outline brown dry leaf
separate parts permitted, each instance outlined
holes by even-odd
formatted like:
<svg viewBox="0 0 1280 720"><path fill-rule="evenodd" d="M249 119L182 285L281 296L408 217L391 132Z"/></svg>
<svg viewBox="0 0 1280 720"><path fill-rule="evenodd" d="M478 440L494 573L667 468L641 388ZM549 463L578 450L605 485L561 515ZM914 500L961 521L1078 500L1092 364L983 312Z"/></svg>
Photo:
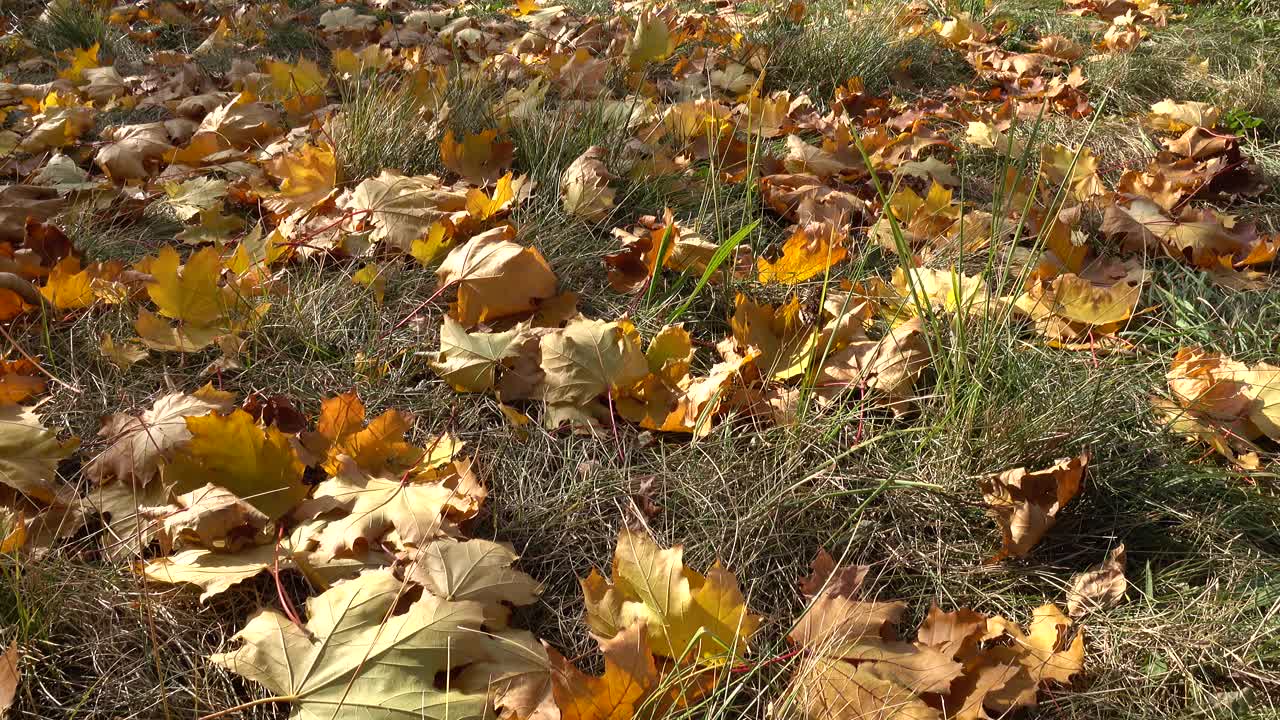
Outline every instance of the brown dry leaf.
<svg viewBox="0 0 1280 720"><path fill-rule="evenodd" d="M21 655L16 637L11 643L9 647L0 657L0 717L5 716L14 703L21 678L19 667Z"/></svg>
<svg viewBox="0 0 1280 720"><path fill-rule="evenodd" d="M628 388L623 388L620 396L614 399L616 409L619 414L647 429L669 432L686 432L702 438L714 427L713 419L725 395L736 379L746 360L717 363L706 377L691 377L688 373L695 354L692 338L682 325L672 325L663 328L650 342L645 354L650 373Z"/></svg>
<svg viewBox="0 0 1280 720"><path fill-rule="evenodd" d="M1068 590L1067 603L1068 614L1073 617L1079 617L1093 610L1107 609L1121 602L1127 590L1127 581L1125 577L1125 550L1123 543L1112 549L1102 563L1088 571L1075 575Z"/></svg>
<svg viewBox="0 0 1280 720"><path fill-rule="evenodd" d="M804 374L818 349L819 331L805 315L798 297L793 296L784 305L773 307L755 302L740 292L735 298L734 313L730 320L733 337L722 342L718 348L728 361L752 353L758 353L755 363L764 373L776 380L784 380Z"/></svg>
<svg viewBox="0 0 1280 720"><path fill-rule="evenodd" d="M118 342L107 332L101 336L98 349L103 358L122 371L126 371L135 363L149 356L149 351L139 343L131 342Z"/></svg>
<svg viewBox="0 0 1280 720"><path fill-rule="evenodd" d="M1071 641L1065 639L1073 622L1051 603L1035 609L1029 631L1023 631L1018 625L998 616L988 620L985 640L1008 638L1012 640L1012 645L994 647L987 650L986 659L995 663L1019 667L1018 672L1008 676L1003 686L988 692L983 699L983 707L1003 713L1018 707L1030 707L1036 704L1037 687L1044 682L1066 683L1083 668L1085 654L1083 632L1077 632Z"/></svg>
<svg viewBox="0 0 1280 720"><path fill-rule="evenodd" d="M818 398L823 402L830 402L849 390L861 388L874 391L883 396L896 415L911 409L916 381L928 366L930 359L930 352L921 318L914 318L893 328L881 340L855 339L844 348L827 357L817 375Z"/></svg>
<svg viewBox="0 0 1280 720"><path fill-rule="evenodd" d="M1048 279L1032 277L1025 292L1014 301L1015 309L1035 321L1037 330L1049 338L1051 343L1071 347L1071 342L1088 340L1092 342L1111 335L1130 319L1137 308L1142 289L1141 284L1124 279L1109 285L1099 285L1070 272Z"/></svg>
<svg viewBox="0 0 1280 720"><path fill-rule="evenodd" d="M829 553L821 548L811 563L812 574L801 580L800 586L803 593L811 598L820 595L852 598L858 595L871 567L866 565L854 565L850 566L838 565Z"/></svg>
<svg viewBox="0 0 1280 720"><path fill-rule="evenodd" d="M918 629L917 634L917 645L936 649L948 658L966 661L975 654L986 629L986 617L969 609L961 609L950 612L943 612L936 604L931 606L929 613Z"/></svg>
<svg viewBox="0 0 1280 720"><path fill-rule="evenodd" d="M156 475L161 465L172 457L172 452L192 438L186 423L186 417L226 411L235 405L232 394L215 390L211 383L193 394L175 393L158 398L150 409L137 416L125 413L115 414L105 422L98 435L110 443L108 447L84 468L85 475L100 484L118 480L141 487L146 486Z"/></svg>
<svg viewBox="0 0 1280 720"><path fill-rule="evenodd" d="M175 149L170 143L171 137L164 122L155 122L142 124L111 127L104 130L101 134L106 143L97 151L94 160L107 176L118 182L148 178L157 172L166 155Z"/></svg>
<svg viewBox="0 0 1280 720"><path fill-rule="evenodd" d="M615 191L609 187L609 182L614 179L604 164L607 150L600 146L592 146L568 166L561 176L560 189L563 206L567 214L593 222L602 220L608 216L614 205Z"/></svg>
<svg viewBox="0 0 1280 720"><path fill-rule="evenodd" d="M6 404L21 403L43 392L46 387L46 382L38 367L32 360L20 359L15 361L0 360L0 405Z"/></svg>
<svg viewBox="0 0 1280 720"><path fill-rule="evenodd" d="M1153 201L1140 197L1130 201L1127 207L1118 203L1107 205L1102 226L1103 232L1124 238L1126 249L1137 251L1163 251L1170 256L1198 267L1212 270L1266 263L1275 258L1275 243L1257 232L1256 226L1237 222L1233 216L1215 212L1209 208L1187 207L1172 217Z"/></svg>
<svg viewBox="0 0 1280 720"><path fill-rule="evenodd" d="M855 664L815 655L800 664L792 678L792 683L785 692L798 716L807 720L860 720L872 718L876 720L939 720L943 716L914 693L879 674L874 663Z"/></svg>
<svg viewBox="0 0 1280 720"><path fill-rule="evenodd" d="M391 564L394 558L389 554L379 551L338 559L326 557L316 550L315 537L326 527L326 522L313 520L299 525L278 543L251 545L232 552L195 548L183 550L173 555L150 560L139 568L139 572L149 580L166 583L194 585L202 589L201 602L261 573L278 568L282 570L297 569L316 588L325 589L335 582L352 578L364 571L383 568Z"/></svg>
<svg viewBox="0 0 1280 720"><path fill-rule="evenodd" d="M871 234L882 247L890 252L899 253L898 241L899 236L909 250L943 245L958 228L965 209L953 200L953 190L939 183L933 183L925 197L921 197L908 187L901 188L890 198L886 210L871 229ZM973 227L965 227L966 242L972 242Z"/></svg>
<svg viewBox="0 0 1280 720"><path fill-rule="evenodd" d="M1079 151L1060 145L1044 145L1041 149L1041 163L1040 170L1053 190L1065 186L1078 202L1089 202L1106 194L1107 191L1098 173L1099 166L1098 159L1088 147L1081 147Z"/></svg>
<svg viewBox="0 0 1280 720"><path fill-rule="evenodd" d="M98 513L105 527L102 538L104 556L115 562L141 556L156 537L161 525L149 516L148 509L167 505L170 498L169 488L161 482L153 482L143 487L136 487L130 481L113 481L90 488L85 498L90 509Z"/></svg>
<svg viewBox="0 0 1280 720"><path fill-rule="evenodd" d="M983 480L981 488L992 515L1000 527L1003 535L1002 548L991 561L995 562L1010 557L1020 557L1027 554L1055 522L1057 513L1078 493L1089 458L1088 452L1075 457L1061 459L1049 468L1033 471L1022 468L1008 470Z"/></svg>
<svg viewBox="0 0 1280 720"><path fill-rule="evenodd" d="M1251 367L1223 355L1194 348L1181 348L1173 359L1166 377L1173 400L1153 399L1158 419L1171 430L1193 440L1203 441L1229 460L1246 469L1258 469L1258 448L1251 442L1264 434L1273 439L1280 437L1280 398L1276 395L1280 382L1280 369L1261 362Z"/></svg>
<svg viewBox="0 0 1280 720"><path fill-rule="evenodd" d="M733 662L745 652L750 638L760 626L762 617L750 614L735 578L716 563L705 576L683 565L683 549L679 546L661 550L647 535L624 528L620 533L612 567L612 582L595 571L581 582L586 602L588 627L600 638L613 638L638 625L643 626L645 636L657 655L675 660L717 665Z"/></svg>
<svg viewBox="0 0 1280 720"><path fill-rule="evenodd" d="M231 547L254 537L267 525L269 519L255 508L224 488L211 483L176 497L172 506L165 506L146 513L160 523L159 537L162 549L167 552L179 541L197 544L206 548Z"/></svg>
<svg viewBox="0 0 1280 720"><path fill-rule="evenodd" d="M512 241L513 234L508 225L473 236L467 243L451 250L436 272L440 285L457 285L458 298L450 307L450 315L464 327L469 328L481 323L535 310L539 301L554 297L558 280L541 253L535 248L522 246Z"/></svg>
<svg viewBox="0 0 1280 720"><path fill-rule="evenodd" d="M501 718L513 720L560 720L563 716L554 694L554 670L548 650L530 632L508 629L489 634L495 640L490 644L486 658L467 667L458 679L458 686L467 691L487 691Z"/></svg>

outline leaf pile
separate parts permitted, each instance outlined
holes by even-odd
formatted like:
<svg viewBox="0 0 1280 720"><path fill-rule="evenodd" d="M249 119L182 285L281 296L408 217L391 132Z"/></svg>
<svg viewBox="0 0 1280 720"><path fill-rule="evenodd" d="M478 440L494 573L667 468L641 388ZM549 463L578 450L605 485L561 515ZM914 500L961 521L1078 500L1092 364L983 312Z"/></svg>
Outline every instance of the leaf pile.
<svg viewBox="0 0 1280 720"><path fill-rule="evenodd" d="M639 532L621 532L610 572L582 580L587 623L603 657L603 675L590 675L509 622L512 607L536 602L540 588L506 545L466 536L488 494L465 444L449 431L414 441L415 419L393 408L373 417L353 391L325 399L314 418L280 396L172 391L104 421L91 458L34 406L62 384L12 338L122 311L133 321L130 337L94 337L101 358L127 373L156 353L188 353L222 383L261 339L296 267L313 264L382 305L398 272L434 273L435 291L396 330L440 300L439 343L422 365L459 393L491 397L513 425L618 433L619 425L696 440L743 423L788 425L859 402L905 419L933 385L938 318L1008 324L1026 341L1069 352L1132 352L1155 263L1175 263L1232 291L1265 286L1280 240L1233 210L1267 188L1217 106L1168 98L1135 118L1160 144L1143 162L1117 169L1086 145L1034 144L1043 118L1084 121L1103 107L1092 59L1129 53L1177 17L1157 0L1066 0L1062 9L1094 23L1091 46L909 1L894 14L892 31L964 59L972 80L935 95L875 95L855 76L821 99L775 87L767 70L777 49L751 42L751 30L766 23L801 22L809 9L798 1L752 11L729 2L715 12L621 4L608 17L522 0L509 9L378 0L327 5L122 2L101 16L115 41L47 52L18 34L7 34L0 89L0 203L0 322L17 354L0 358L0 551L49 548L99 518L106 559L132 563L148 581L196 587L205 600L262 575L301 574L313 591L301 613L286 601L257 613L213 662L265 686L300 717L331 715L618 719L685 709L746 663L764 619L750 612L737 579L717 563L701 574ZM980 718L1034 705L1040 688L1070 682L1083 669L1084 637L1053 604L1037 608L1027 629L1001 617L933 608L911 642L897 637L904 604L861 598L863 571L826 561L804 585L811 604L788 635L799 658L790 691L775 706L808 717ZM1188 347L1173 359L1157 419L1246 469L1261 469L1280 437L1277 368ZM1042 469L1012 468L977 483L1003 539L993 561L1026 556L1083 488L1087 451ZM534 206L595 236L599 286L667 319L648 326L639 313L589 317L555 271L559 260L523 220ZM354 160L362 121L350 98L373 87L409 109L398 118L419 134L430 168L364 167ZM617 135L589 146L548 180L527 163L526 131L554 111L583 126L602 113ZM143 258L96 259L71 240L72 229L161 216L182 228ZM741 191L761 217L733 229L674 207L633 208L636 187L649 180L673 188L672 200L701 199L710 185ZM1072 585L1071 616L1116 603L1125 591L1122 548ZM992 202L974 203L953 163L962 151L999 161ZM719 325L685 315L706 285L730 289ZM324 52L282 55L272 37L294 26ZM64 479L77 461L89 486L81 495ZM182 51L162 48L175 33L192 40ZM786 228L771 243L761 219Z"/></svg>

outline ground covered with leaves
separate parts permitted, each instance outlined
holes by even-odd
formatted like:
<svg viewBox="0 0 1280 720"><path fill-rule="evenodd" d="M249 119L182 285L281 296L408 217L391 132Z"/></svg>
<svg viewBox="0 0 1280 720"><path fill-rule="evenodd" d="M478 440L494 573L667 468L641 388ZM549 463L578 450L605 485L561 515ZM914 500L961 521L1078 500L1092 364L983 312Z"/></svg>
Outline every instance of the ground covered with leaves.
<svg viewBox="0 0 1280 720"><path fill-rule="evenodd" d="M1280 10L1261 0L962 0L767 2L318 2L20 1L3 6L0 75L0 712L14 718L712 718L1277 717L1280 698L1280 333L1280 295L1272 271L1280 245L1280 49Z"/></svg>

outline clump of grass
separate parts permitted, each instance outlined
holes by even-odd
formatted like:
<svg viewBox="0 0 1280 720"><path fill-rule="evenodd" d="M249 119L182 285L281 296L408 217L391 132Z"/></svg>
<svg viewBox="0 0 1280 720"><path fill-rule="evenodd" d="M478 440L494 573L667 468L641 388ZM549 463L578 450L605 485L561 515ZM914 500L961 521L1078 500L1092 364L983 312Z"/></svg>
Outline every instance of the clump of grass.
<svg viewBox="0 0 1280 720"><path fill-rule="evenodd" d="M326 49L306 26L297 22L272 23L267 29L267 33L262 46L263 51L270 55L293 62L299 56L312 57L326 53Z"/></svg>
<svg viewBox="0 0 1280 720"><path fill-rule="evenodd" d="M29 41L38 48L51 52L88 48L96 43L105 49L110 45L111 38L110 27L104 14L89 3L84 3L73 0L56 0L48 5L44 12L27 29L26 34Z"/></svg>
<svg viewBox="0 0 1280 720"><path fill-rule="evenodd" d="M406 174L421 174L440 171L439 139L442 134L437 124L431 121L428 111L406 84L363 78L342 86L342 107L331 132L342 180L354 182L379 174L383 169L394 169Z"/></svg>
<svg viewBox="0 0 1280 720"><path fill-rule="evenodd" d="M878 2L856 14L846 15L843 3L822 2L811 4L800 26L780 16L774 16L747 36L750 41L768 50L767 72L770 85L781 88L802 88L817 102L828 101L836 88L854 76L861 77L868 92L879 93L891 90L901 93L906 89L894 79L908 77L921 89L948 87L972 78L972 71L960 55L944 48L938 43L923 38L903 39L897 33L895 19L898 7L894 3Z"/></svg>
<svg viewBox="0 0 1280 720"><path fill-rule="evenodd" d="M416 90L405 80L388 80L366 75L342 84L340 88L342 107L332 131L342 180L353 181L376 175L384 169L393 169L409 175L442 172L439 143L447 130L452 130L457 137L494 128L496 123L491 110L495 89L482 79L465 73L454 72L449 75L440 97L431 97Z"/></svg>

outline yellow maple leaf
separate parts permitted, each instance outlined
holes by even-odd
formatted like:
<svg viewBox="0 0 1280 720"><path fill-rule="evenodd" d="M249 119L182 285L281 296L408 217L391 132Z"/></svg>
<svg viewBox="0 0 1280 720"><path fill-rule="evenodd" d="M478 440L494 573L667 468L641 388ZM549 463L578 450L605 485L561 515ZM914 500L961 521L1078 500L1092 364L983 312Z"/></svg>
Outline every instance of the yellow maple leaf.
<svg viewBox="0 0 1280 720"><path fill-rule="evenodd" d="M270 78L271 87L279 99L319 94L323 95L329 77L315 62L304 56L294 64L273 60L266 62L266 70Z"/></svg>
<svg viewBox="0 0 1280 720"><path fill-rule="evenodd" d="M80 85L84 78L84 70L100 67L99 57L100 43L94 43L91 47L72 50L70 55L71 63L69 67L58 74L59 77Z"/></svg>
<svg viewBox="0 0 1280 720"><path fill-rule="evenodd" d="M411 256L421 264L425 266L430 264L444 256L453 246L454 234L453 225L445 221L435 221L430 227L425 237L413 240L410 249Z"/></svg>
<svg viewBox="0 0 1280 720"><path fill-rule="evenodd" d="M274 426L260 428L249 413L237 409L228 415L186 416L185 421L191 438L164 469L165 480L175 484L174 493L189 492L210 483L226 488L271 519L278 518L293 508L309 492L302 480L304 466L286 435Z"/></svg>
<svg viewBox="0 0 1280 720"><path fill-rule="evenodd" d="M611 582L595 571L582 583L586 603L588 625L599 637L612 638L637 623L643 624L648 641L658 656L715 665L732 662L746 651L748 640L760 626L761 617L749 613L735 578L716 563L705 576L684 566L681 546L662 550L646 535L624 528L620 533L614 557Z"/></svg>
<svg viewBox="0 0 1280 720"><path fill-rule="evenodd" d="M337 181L337 168L334 150L327 142L317 145L308 143L296 151L279 156L264 164L266 170L281 181L279 192L266 197L269 206L276 211L289 211L308 208L328 195L333 189Z"/></svg>
<svg viewBox="0 0 1280 720"><path fill-rule="evenodd" d="M80 269L80 260L72 255L62 259L52 270L45 284L40 290L43 297L56 308L64 310L78 309L88 307L94 303L95 297L91 284L93 279L90 269Z"/></svg>
<svg viewBox="0 0 1280 720"><path fill-rule="evenodd" d="M387 282L387 275L383 268L376 264L370 264L365 266L352 275L352 282L370 290L377 305L381 306L384 302Z"/></svg>
<svg viewBox="0 0 1280 720"><path fill-rule="evenodd" d="M498 181L491 196L478 188L469 191L466 198L466 210L475 220L482 221L490 219L502 211L505 207L515 196L512 173L508 172Z"/></svg>
<svg viewBox="0 0 1280 720"><path fill-rule="evenodd" d="M650 62L660 62L669 56L676 49L672 31L663 17L656 12L644 13L637 21L635 30L627 45L626 52L631 68L639 68Z"/></svg>
<svg viewBox="0 0 1280 720"><path fill-rule="evenodd" d="M512 162L514 146L510 142L498 141L496 128L478 133L467 133L461 141L455 138L452 130L448 131L440 143L441 158L444 165L450 170L470 182L483 185L497 180Z"/></svg>
<svg viewBox="0 0 1280 720"><path fill-rule="evenodd" d="M228 308L228 300L218 283L222 262L216 249L206 248L194 253L180 268L180 257L174 248L165 246L149 267L153 280L147 284L147 292L162 316L200 326L208 326L223 318Z"/></svg>
<svg viewBox="0 0 1280 720"><path fill-rule="evenodd" d="M782 255L775 263L761 257L759 264L758 280L762 283L796 284L825 273L829 268L847 257L846 235L838 229L826 224L813 223L807 226L796 226L783 245Z"/></svg>

